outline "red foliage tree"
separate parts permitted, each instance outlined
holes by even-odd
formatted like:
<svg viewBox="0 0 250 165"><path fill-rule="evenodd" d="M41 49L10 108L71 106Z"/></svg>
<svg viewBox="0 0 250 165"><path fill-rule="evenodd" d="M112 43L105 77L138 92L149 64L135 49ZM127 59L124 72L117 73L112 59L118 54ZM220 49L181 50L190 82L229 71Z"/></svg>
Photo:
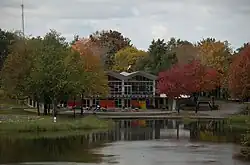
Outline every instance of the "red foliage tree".
<svg viewBox="0 0 250 165"><path fill-rule="evenodd" d="M187 64L177 64L175 65L170 69L166 71L159 73L157 87L158 92L166 94L169 97L178 97L182 94L191 94L196 92L205 91L209 91L215 89L218 83L218 75L216 70L205 66L200 63L200 61L195 60Z"/></svg>
<svg viewBox="0 0 250 165"><path fill-rule="evenodd" d="M245 99L250 97L250 54L250 45L248 45L234 57L229 69L229 89L233 96Z"/></svg>

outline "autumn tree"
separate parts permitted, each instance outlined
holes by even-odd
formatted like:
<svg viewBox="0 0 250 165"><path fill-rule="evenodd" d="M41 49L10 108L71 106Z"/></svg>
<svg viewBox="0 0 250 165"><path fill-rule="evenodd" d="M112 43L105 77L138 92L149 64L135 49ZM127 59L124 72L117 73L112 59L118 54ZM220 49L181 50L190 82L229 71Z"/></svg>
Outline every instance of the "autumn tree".
<svg viewBox="0 0 250 165"><path fill-rule="evenodd" d="M240 51L238 55L235 56L229 70L229 89L231 93L234 97L237 97L243 99L248 99L250 96L250 75L249 71L250 67L250 46L246 46L243 50Z"/></svg>
<svg viewBox="0 0 250 165"><path fill-rule="evenodd" d="M250 45L250 43L244 43L241 47L237 48L235 52L233 53L237 53L236 54L242 51L243 50L245 50L243 49Z"/></svg>
<svg viewBox="0 0 250 165"><path fill-rule="evenodd" d="M12 97L19 99L21 99L28 95L28 90L26 86L27 82L27 80L32 64L32 60L31 53L32 49L33 48L29 47L31 41L25 40L17 40L13 45L8 48L12 49L12 50L7 57L3 66L1 73L2 84L2 88Z"/></svg>
<svg viewBox="0 0 250 165"><path fill-rule="evenodd" d="M174 54L175 53L177 60L179 64L187 64L194 60L198 60L198 57L199 49L194 45L192 43L186 42L187 43L183 43L176 46L173 50Z"/></svg>
<svg viewBox="0 0 250 165"><path fill-rule="evenodd" d="M209 91L213 89L218 85L217 78L217 73L215 69L209 68L203 65L199 62L199 61L195 60L191 62L192 63L182 65L178 64L175 65L170 69L166 71L162 72L159 73L157 88L159 92L159 93L163 93L170 97L175 98L173 97L178 97L182 94L190 94L202 91Z"/></svg>
<svg viewBox="0 0 250 165"><path fill-rule="evenodd" d="M197 46L199 50L199 59L201 60L202 64L213 68L217 70L220 75L220 82L221 86L227 87L227 84L228 70L231 58L231 53L232 51L230 47L229 48L229 44L226 40L225 42L217 41L215 39L211 38L207 38L199 42Z"/></svg>
<svg viewBox="0 0 250 165"><path fill-rule="evenodd" d="M148 55L147 52L140 50L134 47L128 47L126 48L121 50L116 53L114 59L114 63L112 71L113 70L118 72L127 71L129 68L129 71L136 71L136 64L142 60L143 58L147 58Z"/></svg>
<svg viewBox="0 0 250 165"><path fill-rule="evenodd" d="M41 38L34 38L30 39L26 38L23 38L19 40L16 40L14 44L10 47L11 51L11 53L10 53L5 61L1 74L2 82L3 86L2 87L10 96L20 100L20 99L24 99L28 97L32 98L39 103L40 97L42 93L40 86L38 84L39 82L34 81L30 76L31 71L34 66L34 60L38 54L40 50L40 48ZM39 106L37 106L38 110L37 108L38 116L40 113ZM34 85L35 82L38 85Z"/></svg>
<svg viewBox="0 0 250 165"><path fill-rule="evenodd" d="M78 88L78 93L81 97L81 113L83 113L83 100L84 96L93 96L97 95L102 96L106 96L108 93L108 81L106 75L104 71L103 63L101 61L101 52L99 48L92 40L88 39L80 39L73 45L72 46L73 50L79 51L80 55L81 67L84 73L83 78L84 83Z"/></svg>
<svg viewBox="0 0 250 165"><path fill-rule="evenodd" d="M159 73L157 87L158 93L162 94L166 94L170 99L174 99L179 97L181 95L189 95L197 93L203 91L208 91L212 90L216 88L218 84L218 75L216 70L202 65L200 61L195 60L187 64L178 64L174 65L171 69Z"/></svg>
<svg viewBox="0 0 250 165"><path fill-rule="evenodd" d="M108 31L102 31L100 32L98 31L91 35L90 36L91 41L95 43L101 48L102 48L102 54L101 58L104 64L104 69L106 70L111 70L114 64L114 59L115 53L116 53L120 50L132 45L131 44L131 40L123 36L120 32L111 30Z"/></svg>
<svg viewBox="0 0 250 165"><path fill-rule="evenodd" d="M101 51L97 45L90 40L88 39L81 39L72 46L73 49L78 51L80 53L82 62L82 66L84 70L88 76L86 78L86 84L90 84L85 87L84 91L90 95L95 94L101 94L106 95L108 90L107 82L107 78L104 71L104 67L101 61Z"/></svg>

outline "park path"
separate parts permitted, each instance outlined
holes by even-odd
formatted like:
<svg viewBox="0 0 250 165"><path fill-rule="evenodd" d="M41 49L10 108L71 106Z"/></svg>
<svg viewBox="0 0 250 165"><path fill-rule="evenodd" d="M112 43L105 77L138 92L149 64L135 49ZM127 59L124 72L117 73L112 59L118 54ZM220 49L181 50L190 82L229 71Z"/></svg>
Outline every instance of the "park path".
<svg viewBox="0 0 250 165"><path fill-rule="evenodd" d="M202 110L198 111L198 114L195 114L195 111L187 111L189 115L198 115L203 116L222 117L227 117L231 115L236 114L242 111L243 107L247 105L244 104L235 102L217 101L216 100L216 104L218 104L220 108L218 109L220 110L215 110L211 111L207 110L206 111ZM109 116L119 115L117 116L124 115L140 116L147 115L151 116L160 115L170 115L176 113L176 111L164 111L152 109L148 109L148 110L141 112L98 112L95 114L100 115L104 115L106 116L111 115ZM68 111L63 111L59 112L59 114L66 115L72 115L74 111L70 110L66 110ZM36 110L34 109L26 109L24 110L36 113ZM80 114L80 110L76 110L76 114ZM88 113L91 114L94 112L85 112L86 115ZM185 111L181 111L181 113L184 112L185 114Z"/></svg>
<svg viewBox="0 0 250 165"><path fill-rule="evenodd" d="M201 111L198 113L202 114L211 115L209 116L225 117L235 114L240 113L243 109L245 105L241 103L234 102L230 102L218 101L217 104L218 104L220 108L219 110L209 111Z"/></svg>

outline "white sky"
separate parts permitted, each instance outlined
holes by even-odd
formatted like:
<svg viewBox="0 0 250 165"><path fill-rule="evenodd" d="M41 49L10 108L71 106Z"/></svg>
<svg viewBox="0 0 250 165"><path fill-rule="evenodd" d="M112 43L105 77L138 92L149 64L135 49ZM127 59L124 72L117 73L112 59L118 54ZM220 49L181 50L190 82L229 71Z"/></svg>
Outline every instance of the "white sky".
<svg viewBox="0 0 250 165"><path fill-rule="evenodd" d="M228 40L234 48L241 46L245 42L250 42L250 0L40 0L23 0L25 7L25 29L27 35L43 35L50 29L54 29L60 32L69 40L73 39L74 34L78 34L82 37L87 36L91 33L97 30L107 30L111 29L120 31L123 34L131 39L133 44L138 48L147 49L153 38L161 38L167 40L171 37L175 37L194 42L207 37L214 37L220 40ZM21 7L20 9L21 0L0 0L0 28L10 30L17 30L21 29Z"/></svg>

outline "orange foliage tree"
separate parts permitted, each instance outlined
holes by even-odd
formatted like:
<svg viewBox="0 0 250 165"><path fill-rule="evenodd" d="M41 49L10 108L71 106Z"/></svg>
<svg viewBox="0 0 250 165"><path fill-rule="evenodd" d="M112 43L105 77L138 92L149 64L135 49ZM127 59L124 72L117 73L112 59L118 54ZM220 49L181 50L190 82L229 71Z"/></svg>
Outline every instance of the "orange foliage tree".
<svg viewBox="0 0 250 165"><path fill-rule="evenodd" d="M250 97L250 54L250 45L248 46L247 46L234 57L232 62L230 66L229 75L229 89L231 93L234 97L238 97L244 99L246 99Z"/></svg>
<svg viewBox="0 0 250 165"><path fill-rule="evenodd" d="M85 81L83 89L85 95L106 95L108 91L108 83L101 60L100 55L102 51L96 44L89 39L81 39L77 41L72 46L73 49L77 51L81 54L81 58L83 70L85 73Z"/></svg>

